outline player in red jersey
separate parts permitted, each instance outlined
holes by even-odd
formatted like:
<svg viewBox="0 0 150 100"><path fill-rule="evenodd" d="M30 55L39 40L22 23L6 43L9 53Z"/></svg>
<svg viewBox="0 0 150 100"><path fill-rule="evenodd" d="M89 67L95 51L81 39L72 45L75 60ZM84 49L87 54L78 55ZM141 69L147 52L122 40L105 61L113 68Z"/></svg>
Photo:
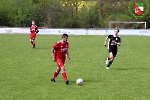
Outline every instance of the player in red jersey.
<svg viewBox="0 0 150 100"><path fill-rule="evenodd" d="M36 45L35 43L36 35L39 31L37 26L35 25L35 21L32 21L32 24L30 28L30 33L31 31L30 36L30 41L33 47L34 49Z"/></svg>
<svg viewBox="0 0 150 100"><path fill-rule="evenodd" d="M63 34L62 36L62 40L60 40L57 42L56 42L52 48L52 58L55 63L56 61L57 67L51 79L52 82L55 82L55 76L56 78L59 73L61 69L62 77L63 77L65 82L67 83L65 84L69 84L69 79L68 81L67 77L64 64L65 64L66 56L66 54L68 58L70 61L70 56L68 50L69 45L68 44L68 40L67 42L68 38L68 35L67 34Z"/></svg>

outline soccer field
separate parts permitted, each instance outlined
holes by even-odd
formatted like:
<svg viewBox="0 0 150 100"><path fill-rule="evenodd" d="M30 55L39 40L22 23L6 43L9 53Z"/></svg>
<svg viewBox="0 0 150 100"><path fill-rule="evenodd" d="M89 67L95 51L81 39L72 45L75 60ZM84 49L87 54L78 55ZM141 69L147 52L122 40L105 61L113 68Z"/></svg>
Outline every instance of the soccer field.
<svg viewBox="0 0 150 100"><path fill-rule="evenodd" d="M110 67L110 70L106 70L105 60L108 55L107 47L103 47L104 40L107 36L79 36L69 35L69 50L71 59L70 61L66 60L66 70L67 74L70 84L66 85L60 73L56 79L56 83L51 83L50 79L53 73L56 68L56 64L52 61L51 52L51 48L53 44L61 38L61 36L55 35L38 35L36 39L36 43L37 45L35 49L33 49L29 41L29 35L23 34L24 35L18 34L0 34L0 91L0 100L149 100L150 96L150 57L150 52L149 54L150 47L149 40L150 42L150 37L146 36L121 36L122 42L121 46L118 49L118 54L114 62ZM76 85L75 81L77 78L82 78L84 81L82 86Z"/></svg>

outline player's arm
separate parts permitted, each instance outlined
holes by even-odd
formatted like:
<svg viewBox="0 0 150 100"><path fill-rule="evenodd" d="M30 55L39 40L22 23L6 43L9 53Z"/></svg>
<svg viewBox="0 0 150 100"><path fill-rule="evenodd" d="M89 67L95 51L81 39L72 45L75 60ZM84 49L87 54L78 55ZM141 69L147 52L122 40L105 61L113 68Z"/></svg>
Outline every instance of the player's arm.
<svg viewBox="0 0 150 100"><path fill-rule="evenodd" d="M30 28L30 32L32 32L31 26Z"/></svg>
<svg viewBox="0 0 150 100"><path fill-rule="evenodd" d="M36 34L39 33L38 27L36 25Z"/></svg>
<svg viewBox="0 0 150 100"><path fill-rule="evenodd" d="M104 41L104 45L105 47L108 39L108 38L107 36L106 39Z"/></svg>
<svg viewBox="0 0 150 100"><path fill-rule="evenodd" d="M118 42L114 42L119 46L121 45L121 37L120 39L119 37Z"/></svg>
<svg viewBox="0 0 150 100"><path fill-rule="evenodd" d="M66 53L68 58L70 61L70 55L68 49Z"/></svg>
<svg viewBox="0 0 150 100"><path fill-rule="evenodd" d="M57 50L59 43L60 42L56 42L52 48L51 50L52 54L52 57L53 61L57 61L56 60L55 50Z"/></svg>
<svg viewBox="0 0 150 100"><path fill-rule="evenodd" d="M52 47L51 51L52 53L52 60L55 61L55 51Z"/></svg>
<svg viewBox="0 0 150 100"><path fill-rule="evenodd" d="M36 30L36 35L39 31L40 30Z"/></svg>
<svg viewBox="0 0 150 100"><path fill-rule="evenodd" d="M120 42L116 43L118 42L114 42L119 46L122 44Z"/></svg>

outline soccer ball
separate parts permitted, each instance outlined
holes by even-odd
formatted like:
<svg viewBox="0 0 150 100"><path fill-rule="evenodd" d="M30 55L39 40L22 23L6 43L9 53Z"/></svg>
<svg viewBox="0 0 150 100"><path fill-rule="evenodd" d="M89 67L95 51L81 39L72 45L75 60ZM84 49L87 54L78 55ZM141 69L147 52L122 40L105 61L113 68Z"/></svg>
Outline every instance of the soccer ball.
<svg viewBox="0 0 150 100"><path fill-rule="evenodd" d="M79 78L76 80L76 84L78 85L82 85L83 81L83 79Z"/></svg>

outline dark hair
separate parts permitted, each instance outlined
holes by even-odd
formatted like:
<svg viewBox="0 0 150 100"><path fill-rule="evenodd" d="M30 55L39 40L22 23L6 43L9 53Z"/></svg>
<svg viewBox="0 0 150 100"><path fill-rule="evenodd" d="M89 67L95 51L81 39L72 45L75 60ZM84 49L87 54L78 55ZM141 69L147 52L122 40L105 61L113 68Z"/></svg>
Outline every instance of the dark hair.
<svg viewBox="0 0 150 100"><path fill-rule="evenodd" d="M63 33L62 38L67 37L69 37L68 34L64 34Z"/></svg>

